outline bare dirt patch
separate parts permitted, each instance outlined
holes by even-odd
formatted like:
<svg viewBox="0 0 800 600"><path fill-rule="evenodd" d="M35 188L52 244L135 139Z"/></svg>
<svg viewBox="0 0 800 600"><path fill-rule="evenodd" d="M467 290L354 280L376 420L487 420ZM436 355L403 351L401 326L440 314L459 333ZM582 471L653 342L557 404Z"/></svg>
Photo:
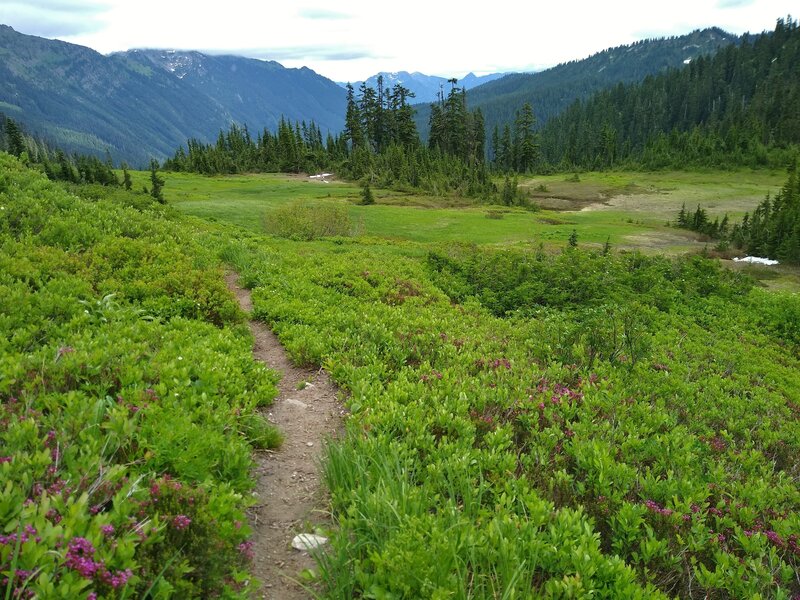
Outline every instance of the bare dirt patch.
<svg viewBox="0 0 800 600"><path fill-rule="evenodd" d="M269 420L282 430L285 440L280 450L257 452L254 473L258 503L251 511L250 519L253 530L254 554L253 574L263 583L252 597L273 600L291 600L306 599L312 597L298 582L300 572L314 566L314 559L306 552L299 552L291 547L292 538L299 533L313 533L315 527L329 525L326 495L319 470L319 462L325 440L336 436L341 429L344 412L337 398L337 389L324 370L298 368L293 365L274 333L263 323L250 320L249 325L255 339L253 353L255 358L282 374L278 396L272 406L267 409ZM237 274L230 274L226 276L226 284L235 294L242 309L249 313L252 309L250 291L239 287Z"/></svg>

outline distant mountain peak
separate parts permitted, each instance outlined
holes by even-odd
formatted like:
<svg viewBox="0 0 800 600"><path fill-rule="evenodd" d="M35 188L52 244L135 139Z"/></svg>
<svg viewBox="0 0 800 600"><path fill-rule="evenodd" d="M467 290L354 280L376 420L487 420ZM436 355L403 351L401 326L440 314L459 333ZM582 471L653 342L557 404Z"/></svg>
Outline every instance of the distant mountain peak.
<svg viewBox="0 0 800 600"><path fill-rule="evenodd" d="M411 72L405 71L388 72L382 71L370 77L364 81L359 81L352 83L354 89L358 89L363 83L370 87L377 87L377 78L382 76L384 87L390 87L394 85L402 85L414 93L416 102L434 102L437 98L440 90L447 86L450 78L425 74L418 71ZM469 89L495 80L504 76L509 73L498 73L481 76L476 76L472 71L459 80L459 85ZM343 88L347 83L339 83Z"/></svg>

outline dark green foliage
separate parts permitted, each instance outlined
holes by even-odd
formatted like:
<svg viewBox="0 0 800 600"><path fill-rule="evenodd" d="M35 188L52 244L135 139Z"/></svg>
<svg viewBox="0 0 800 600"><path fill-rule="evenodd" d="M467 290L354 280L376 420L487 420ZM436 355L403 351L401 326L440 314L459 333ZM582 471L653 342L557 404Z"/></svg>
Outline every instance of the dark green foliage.
<svg viewBox="0 0 800 600"><path fill-rule="evenodd" d="M540 72L509 74L499 79L469 90L469 101L471 106L482 111L488 132L497 129L502 132L504 125L514 125L517 111L526 103L530 103L534 110L537 123L544 124L564 111L576 100L586 98L599 91L621 83L634 83L671 68L680 68L685 60L712 54L729 45L741 43L742 39L718 29L714 28L695 31L686 35L668 38L643 40L632 44L608 49L581 60L573 60ZM430 117L429 105L418 105L417 125L423 133Z"/></svg>
<svg viewBox="0 0 800 600"><path fill-rule="evenodd" d="M450 91L446 98L440 93L439 101L431 106L428 142L429 147L447 155L456 157L471 165L482 164L485 158L484 153L485 135L483 115L478 111L469 111L467 107L466 90L456 86L457 80L452 78Z"/></svg>
<svg viewBox="0 0 800 600"><path fill-rule="evenodd" d="M541 147L547 163L565 168L604 169L621 163L648 168L702 166L729 167L733 165L761 166L783 164L800 141L800 33L796 21L779 19L774 31L726 47L711 57L698 56L686 67L646 78L642 83L617 86L598 93L586 100L577 102L557 117L550 120L542 131Z"/></svg>
<svg viewBox="0 0 800 600"><path fill-rule="evenodd" d="M163 164L166 170L197 172L210 175L255 172L317 172L321 170L333 170L341 177L357 180L367 179L382 186L403 189L420 189L438 195L450 193L489 200L494 198L496 190L483 160L483 133L479 114L467 117L473 136L458 143L460 155L441 148L431 149L421 144L412 120L412 110L407 101L410 92L399 85L389 89L364 87L362 95L357 97L350 88L348 95L345 133L335 137L329 135L324 145L319 127L314 124L294 123L282 119L275 135L266 130L255 139L251 137L246 127L232 126L228 132L219 132L216 144L204 144L195 139L189 140L187 150L181 148ZM453 116L441 123L443 135L453 141L457 136L449 131L461 131L466 124ZM452 103L460 115L462 95L454 94Z"/></svg>
<svg viewBox="0 0 800 600"><path fill-rule="evenodd" d="M163 178L159 176L157 171L159 166L157 160L152 159L150 163L150 178L151 184L150 195L158 202L162 204L167 204L163 194L163 187L165 182Z"/></svg>
<svg viewBox="0 0 800 600"><path fill-rule="evenodd" d="M790 167L786 183L772 200L768 195L751 214L745 214L741 223L733 226L728 236L720 236L730 240L735 247L743 250L752 255L766 257L794 264L800 264L800 179L798 175L797 160Z"/></svg>
<svg viewBox="0 0 800 600"><path fill-rule="evenodd" d="M122 171L123 169L123 186L127 192L132 189L132 182L129 171L128 172L127 166L123 164Z"/></svg>
<svg viewBox="0 0 800 600"><path fill-rule="evenodd" d="M732 246L749 254L795 264L800 264L800 187L796 160L789 169L787 181L772 200L768 195L756 208L751 215L746 212L741 222L731 226L726 214L721 221L717 218L712 223L704 209L699 204L693 214L688 213L683 205L677 217L676 225L702 234L713 240L719 240L718 250L726 250Z"/></svg>
<svg viewBox="0 0 800 600"><path fill-rule="evenodd" d="M674 261L666 258L652 258L636 253L616 255L612 253L599 254L576 250L552 256L505 250L487 250L455 245L449 252L430 252L427 264L434 274L436 283L455 301L464 302L470 297L475 297L496 315L502 316L521 311L529 314L541 307L576 308L618 303L634 298L641 303L662 311L680 310L679 297L709 297L736 298L745 294L753 285L747 278L721 268L718 264L694 257ZM577 246L577 234L573 238Z"/></svg>
<svg viewBox="0 0 800 600"><path fill-rule="evenodd" d="M577 230L573 229L568 239L568 246L571 248L576 248L578 245L578 241Z"/></svg>
<svg viewBox="0 0 800 600"><path fill-rule="evenodd" d="M517 177L512 178L507 175L505 178L501 196L501 200L504 205L509 206L516 204L518 194Z"/></svg>
<svg viewBox="0 0 800 600"><path fill-rule="evenodd" d="M6 149L9 153L22 159L26 164L39 166L49 180L57 180L73 183L80 183L108 185L119 185L113 170L113 165L109 156L103 162L97 156L76 154L69 156L61 148L54 148L42 140L34 138L18 123L0 113L0 149Z"/></svg>
<svg viewBox="0 0 800 600"><path fill-rule="evenodd" d="M163 165L165 170L194 172L207 175L261 172L285 172L290 173L313 172L330 167L330 155L336 156L340 149L340 140L333 141L330 151L324 146L320 129L315 123L293 123L282 118L275 134L265 129L254 140L246 127L240 127L235 124L226 132L220 131L215 144L204 144L196 139L189 139L186 150L182 147Z"/></svg>
<svg viewBox="0 0 800 600"><path fill-rule="evenodd" d="M371 205L375 204L375 200L374 195L371 189L368 181L365 181L362 187L361 196L361 205Z"/></svg>
<svg viewBox="0 0 800 600"><path fill-rule="evenodd" d="M18 126L12 119L5 117L5 134L7 141L6 143L9 153L17 157L18 157L26 150L22 132Z"/></svg>

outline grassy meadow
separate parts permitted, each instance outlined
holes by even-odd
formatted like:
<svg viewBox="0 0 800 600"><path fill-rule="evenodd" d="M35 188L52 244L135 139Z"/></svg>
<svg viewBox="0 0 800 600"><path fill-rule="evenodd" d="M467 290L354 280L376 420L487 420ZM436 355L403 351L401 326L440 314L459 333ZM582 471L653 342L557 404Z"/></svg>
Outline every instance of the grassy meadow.
<svg viewBox="0 0 800 600"><path fill-rule="evenodd" d="M674 220L683 203L692 211L699 203L713 216L728 214L733 220L752 208L768 193L780 188L783 172L722 171L705 173L645 173L633 172L580 174L578 183L563 175L543 176L519 181L520 188L541 210L533 211L517 208L483 205L469 199L440 198L380 189L374 189L377 205L359 207L360 189L356 183L336 181L324 183L301 176L274 174L211 177L182 173L167 173L166 194L170 203L186 214L232 223L254 231L262 231L270 210L293 201L330 201L347 202L351 219L362 226L362 233L367 236L420 242L465 241L481 244L542 243L561 246L575 228L580 242L601 245L608 239L617 247L674 252L700 248L705 245L690 232L667 227L667 223ZM145 184L145 173L138 173L138 180Z"/></svg>
<svg viewBox="0 0 800 600"><path fill-rule="evenodd" d="M166 173L168 202L186 214L239 226L253 232L265 232L265 221L273 210L294 202L331 202L345 205L358 235L426 244L442 242L465 242L483 245L540 246L553 250L563 247L574 229L581 245L599 249L608 241L615 249L674 255L700 251L714 245L693 232L669 226L684 203L690 212L700 204L712 218L728 215L734 222L781 186L786 175L781 171L743 170L735 171L681 172L594 172L571 175L536 176L518 181L521 193L540 210L484 205L467 198L437 197L374 188L377 204L370 206L359 206L361 188L356 183L333 180L325 184L302 175L264 174L209 177L184 173ZM800 269L786 266L767 268L725 262L732 267L751 275L770 288L800 291ZM146 173L133 173L137 188L147 184Z"/></svg>

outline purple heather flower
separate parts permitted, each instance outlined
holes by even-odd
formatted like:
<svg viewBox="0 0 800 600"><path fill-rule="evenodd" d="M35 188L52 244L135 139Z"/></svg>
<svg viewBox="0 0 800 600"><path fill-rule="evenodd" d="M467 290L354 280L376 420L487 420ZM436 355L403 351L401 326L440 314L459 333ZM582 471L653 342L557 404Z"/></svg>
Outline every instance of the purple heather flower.
<svg viewBox="0 0 800 600"><path fill-rule="evenodd" d="M254 557L253 549L253 545L254 545L252 541L246 541L239 544L238 549L241 554L248 560L252 560Z"/></svg>
<svg viewBox="0 0 800 600"><path fill-rule="evenodd" d="M98 562L94 561L94 556L95 550L92 544L86 539L82 537L74 537L69 543L65 563L67 567L76 571L82 576L87 579L92 579L97 572L103 566L102 562Z"/></svg>
<svg viewBox="0 0 800 600"><path fill-rule="evenodd" d="M179 530L183 530L189 526L191 522L191 518L185 515L178 515L173 518L172 524L175 528Z"/></svg>

